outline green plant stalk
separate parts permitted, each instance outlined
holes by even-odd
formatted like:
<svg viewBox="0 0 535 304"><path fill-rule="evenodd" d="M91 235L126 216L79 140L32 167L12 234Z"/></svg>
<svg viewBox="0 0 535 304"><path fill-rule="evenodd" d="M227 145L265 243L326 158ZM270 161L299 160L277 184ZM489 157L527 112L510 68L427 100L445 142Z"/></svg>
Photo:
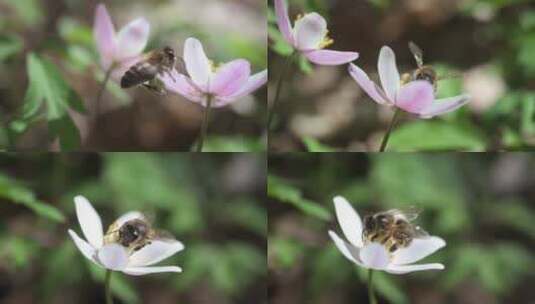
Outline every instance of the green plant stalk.
<svg viewBox="0 0 535 304"><path fill-rule="evenodd" d="M105 281L105 290L106 304L113 304L113 300L111 294L111 279L112 271L108 269L106 270Z"/></svg>
<svg viewBox="0 0 535 304"><path fill-rule="evenodd" d="M197 146L196 152L202 152L203 144L205 138L207 133L211 107L212 97L211 95L208 95L207 100L207 104L205 109L202 123L201 127L201 131Z"/></svg>
<svg viewBox="0 0 535 304"><path fill-rule="evenodd" d="M394 126L397 121L400 112L399 108L396 108L396 109L393 116L388 128L388 129L382 140L379 152L384 152L386 148L389 138Z"/></svg>
<svg viewBox="0 0 535 304"><path fill-rule="evenodd" d="M103 96L105 89L110 78L111 74L115 67L114 63L108 69L105 74L104 80L103 80L101 84L96 98L94 111L94 115L93 120L94 126L97 126L97 121L100 115L101 105L102 96Z"/></svg>
<svg viewBox="0 0 535 304"><path fill-rule="evenodd" d="M373 286L373 271L374 270L370 269L368 271L368 293L369 303L372 304L377 304L377 298L376 298Z"/></svg>
<svg viewBox="0 0 535 304"><path fill-rule="evenodd" d="M292 52L286 59L284 62L284 65L278 79L276 86L275 96L270 110L268 116L268 130L272 129L271 128L272 121L277 108L283 81L285 77L288 72L292 62L295 52Z"/></svg>

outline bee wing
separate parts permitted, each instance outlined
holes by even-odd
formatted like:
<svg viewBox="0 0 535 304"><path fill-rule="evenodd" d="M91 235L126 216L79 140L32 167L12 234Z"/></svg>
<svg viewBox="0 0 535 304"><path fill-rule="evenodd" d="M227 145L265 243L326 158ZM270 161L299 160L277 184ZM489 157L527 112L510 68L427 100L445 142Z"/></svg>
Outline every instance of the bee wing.
<svg viewBox="0 0 535 304"><path fill-rule="evenodd" d="M410 207L402 209L391 209L381 213L390 215L395 216L399 216L405 218L406 220L410 222L415 220L419 215L421 213L421 209L418 208L414 206L410 206Z"/></svg>
<svg viewBox="0 0 535 304"><path fill-rule="evenodd" d="M414 238L425 238L429 237L429 233L419 226L415 226L413 230L414 234Z"/></svg>
<svg viewBox="0 0 535 304"><path fill-rule="evenodd" d="M176 238L169 232L165 230L163 230L155 229L154 231L153 229L153 234L152 238L155 240L172 242L176 241Z"/></svg>
<svg viewBox="0 0 535 304"><path fill-rule="evenodd" d="M437 78L437 81L442 80L456 78L461 78L463 76L462 73L456 72L447 72L449 73L439 75Z"/></svg>
<svg viewBox="0 0 535 304"><path fill-rule="evenodd" d="M190 76L189 75L186 68L185 62L183 58L179 56L175 57L177 58L175 66L176 71L181 74L188 76Z"/></svg>
<svg viewBox="0 0 535 304"><path fill-rule="evenodd" d="M423 65L423 52L420 47L417 46L414 42L410 41L409 42L409 48L415 59L418 66L418 67L422 67Z"/></svg>

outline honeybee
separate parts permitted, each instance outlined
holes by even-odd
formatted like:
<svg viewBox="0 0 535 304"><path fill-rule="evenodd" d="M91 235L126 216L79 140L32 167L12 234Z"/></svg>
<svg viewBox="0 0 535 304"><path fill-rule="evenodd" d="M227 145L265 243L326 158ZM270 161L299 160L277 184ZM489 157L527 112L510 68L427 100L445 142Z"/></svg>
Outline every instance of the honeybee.
<svg viewBox="0 0 535 304"><path fill-rule="evenodd" d="M412 223L418 216L420 212L419 209L411 208L408 210L404 211L397 209L393 209L365 216L364 221L363 240L366 242L377 242L386 246L389 252L393 252L398 249L406 247L410 245L413 239L418 238L425 238L429 234L420 227L415 225Z"/></svg>
<svg viewBox="0 0 535 304"><path fill-rule="evenodd" d="M171 73L178 61L180 63L179 70L184 70L184 63L182 58L176 56L174 51L171 47L167 46L162 49L152 51L146 54L143 59L129 68L122 77L120 83L122 88L129 88L134 86L141 85L154 92L160 95L164 95L166 92L164 84L157 76L163 76L165 73L175 81L174 77Z"/></svg>
<svg viewBox="0 0 535 304"><path fill-rule="evenodd" d="M169 232L161 230L154 229L145 216L124 222L120 227L118 221L114 222L108 229L104 237L104 244L117 243L128 249L129 252L132 253L141 249L155 240L159 240L163 241L170 240L174 240L174 238Z"/></svg>
<svg viewBox="0 0 535 304"><path fill-rule="evenodd" d="M437 87L437 83L438 79L437 74L433 67L430 65L424 65L423 60L423 51L414 42L410 41L408 45L410 50L413 55L415 59L417 64L417 68L410 73L404 73L401 77L402 85L416 80L424 80L430 83L436 92Z"/></svg>

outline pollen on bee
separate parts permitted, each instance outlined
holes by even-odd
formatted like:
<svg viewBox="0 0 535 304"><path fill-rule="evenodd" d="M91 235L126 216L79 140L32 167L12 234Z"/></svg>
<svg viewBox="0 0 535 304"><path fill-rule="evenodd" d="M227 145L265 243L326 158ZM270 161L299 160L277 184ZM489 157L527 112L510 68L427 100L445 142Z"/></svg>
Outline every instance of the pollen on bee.
<svg viewBox="0 0 535 304"><path fill-rule="evenodd" d="M334 42L334 40L328 36L328 31L327 31L322 41L320 42L319 47L320 48L322 49L327 47L333 44Z"/></svg>

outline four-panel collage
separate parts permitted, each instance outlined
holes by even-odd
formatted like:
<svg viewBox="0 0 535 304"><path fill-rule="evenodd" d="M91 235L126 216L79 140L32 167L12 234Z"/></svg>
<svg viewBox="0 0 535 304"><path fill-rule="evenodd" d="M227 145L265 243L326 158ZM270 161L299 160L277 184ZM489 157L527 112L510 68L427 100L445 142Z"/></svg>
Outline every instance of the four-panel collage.
<svg viewBox="0 0 535 304"><path fill-rule="evenodd" d="M0 304L432 304L535 304L535 86L535 5L527 0L0 0L0 179Z"/></svg>

